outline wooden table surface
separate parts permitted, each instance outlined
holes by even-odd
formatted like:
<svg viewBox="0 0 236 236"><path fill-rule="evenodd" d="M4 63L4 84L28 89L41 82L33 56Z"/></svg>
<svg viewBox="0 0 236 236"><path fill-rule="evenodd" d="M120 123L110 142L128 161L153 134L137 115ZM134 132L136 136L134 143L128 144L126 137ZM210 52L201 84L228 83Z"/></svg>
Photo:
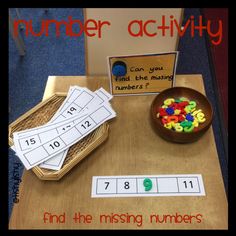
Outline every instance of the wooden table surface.
<svg viewBox="0 0 236 236"><path fill-rule="evenodd" d="M151 103L156 95L138 96L113 97L112 105L118 116L110 122L109 139L100 146L59 181L40 181L32 171L24 171L20 185L19 202L14 206L9 224L9 229L106 229L110 228L127 229L228 229L228 205L215 144L212 127L198 142L190 144L176 144L167 142L161 138L153 131L149 121L149 111ZM205 188L206 196L164 197L140 197L118 198L91 198L91 184L92 176L113 175L158 175L160 174L202 174ZM67 92L70 85L86 86L93 91L102 86L109 92L109 78L101 77L67 76L50 76L47 83L43 100L49 97L56 92ZM176 215L176 213L182 215L202 215L200 224L193 218L192 223L153 223L149 223L149 215L154 214L161 216L166 215ZM138 226L137 222L123 223L99 223L99 214L112 214L110 213L142 215L142 225ZM193 88L204 93L204 87L201 75L177 75L176 86L184 86ZM44 212L60 215L65 213L65 223L44 223L43 218ZM91 222L74 222L73 218L75 213L92 216Z"/></svg>

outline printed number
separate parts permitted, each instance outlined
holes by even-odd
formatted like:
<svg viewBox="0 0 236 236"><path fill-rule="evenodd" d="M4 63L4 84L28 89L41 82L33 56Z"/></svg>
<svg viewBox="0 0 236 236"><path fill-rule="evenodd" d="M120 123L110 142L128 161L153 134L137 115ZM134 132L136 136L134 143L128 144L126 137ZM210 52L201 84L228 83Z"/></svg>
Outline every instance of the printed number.
<svg viewBox="0 0 236 236"><path fill-rule="evenodd" d="M57 141L54 141L53 144L48 145L53 149L55 148L53 147L59 147L60 145L61 144Z"/></svg>
<svg viewBox="0 0 236 236"><path fill-rule="evenodd" d="M124 187L125 189L129 189L130 188L129 183L130 182L124 182Z"/></svg>
<svg viewBox="0 0 236 236"><path fill-rule="evenodd" d="M90 124L89 121L85 121L84 124L81 125L84 129L89 128L87 127L91 126L91 122Z"/></svg>
<svg viewBox="0 0 236 236"><path fill-rule="evenodd" d="M25 141L27 144L28 145L37 143L36 142L34 138L30 138L32 139L26 140Z"/></svg>
<svg viewBox="0 0 236 236"><path fill-rule="evenodd" d="M72 107L69 109L70 110L66 112L69 113L71 116L72 114L72 112L77 110L75 109L77 108Z"/></svg>
<svg viewBox="0 0 236 236"><path fill-rule="evenodd" d="M185 188L188 188L187 181L183 181L183 182L185 186ZM193 188L193 184L192 181L189 181L189 183L191 187L192 188Z"/></svg>
<svg viewBox="0 0 236 236"><path fill-rule="evenodd" d="M144 188L145 186L145 191L150 191L152 188L152 183L151 179L147 178L145 178L143 182Z"/></svg>
<svg viewBox="0 0 236 236"><path fill-rule="evenodd" d="M109 185L109 182L105 182L106 186L105 187L105 191L108 187Z"/></svg>

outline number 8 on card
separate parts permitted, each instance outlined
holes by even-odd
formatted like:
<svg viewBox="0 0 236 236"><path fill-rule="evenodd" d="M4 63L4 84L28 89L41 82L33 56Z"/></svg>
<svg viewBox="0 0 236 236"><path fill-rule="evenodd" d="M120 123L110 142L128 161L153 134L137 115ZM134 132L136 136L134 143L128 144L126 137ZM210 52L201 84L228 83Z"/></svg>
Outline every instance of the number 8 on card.
<svg viewBox="0 0 236 236"><path fill-rule="evenodd" d="M133 178L124 179L120 178L122 179L118 179L117 184L117 191L118 189L117 193L123 194L124 193L137 193L137 187L136 180L135 178L131 179Z"/></svg>

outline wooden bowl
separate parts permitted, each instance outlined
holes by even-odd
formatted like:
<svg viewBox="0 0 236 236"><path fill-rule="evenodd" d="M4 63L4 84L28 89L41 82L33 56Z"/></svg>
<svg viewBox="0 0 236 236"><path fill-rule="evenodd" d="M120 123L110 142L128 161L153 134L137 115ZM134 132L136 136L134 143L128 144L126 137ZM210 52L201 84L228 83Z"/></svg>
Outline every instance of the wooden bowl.
<svg viewBox="0 0 236 236"><path fill-rule="evenodd" d="M208 99L204 95L197 91L193 89L185 87L172 87L174 88L167 89L158 94L153 101L151 107L151 118L153 126L157 133L163 138L169 141L179 143L188 143L196 141L208 130L212 123L213 114L213 110L211 105ZM198 130L193 132L188 133L184 132L178 132L165 128L162 123L160 118L157 118L157 109L162 106L165 99L170 98L174 98L176 99L181 97L185 97L190 100L194 100L197 104L197 109L202 109L202 111L205 115L206 121L198 125Z"/></svg>

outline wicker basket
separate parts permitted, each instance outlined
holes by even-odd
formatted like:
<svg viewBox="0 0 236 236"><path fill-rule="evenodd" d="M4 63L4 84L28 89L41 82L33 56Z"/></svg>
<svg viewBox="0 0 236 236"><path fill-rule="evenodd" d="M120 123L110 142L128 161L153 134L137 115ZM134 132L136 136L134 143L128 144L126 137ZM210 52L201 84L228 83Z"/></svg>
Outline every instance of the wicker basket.
<svg viewBox="0 0 236 236"><path fill-rule="evenodd" d="M32 167L33 172L37 175L39 179L44 180L59 180L76 165L88 155L92 151L107 139L109 126L108 123L105 122L95 130L85 137L80 141L70 147L62 167L59 171L42 168L36 165L33 169ZM19 131L35 127L42 125L48 122L59 108L67 95L63 93L57 93L48 99L40 103L9 125L9 145L12 146L13 144L13 132Z"/></svg>

